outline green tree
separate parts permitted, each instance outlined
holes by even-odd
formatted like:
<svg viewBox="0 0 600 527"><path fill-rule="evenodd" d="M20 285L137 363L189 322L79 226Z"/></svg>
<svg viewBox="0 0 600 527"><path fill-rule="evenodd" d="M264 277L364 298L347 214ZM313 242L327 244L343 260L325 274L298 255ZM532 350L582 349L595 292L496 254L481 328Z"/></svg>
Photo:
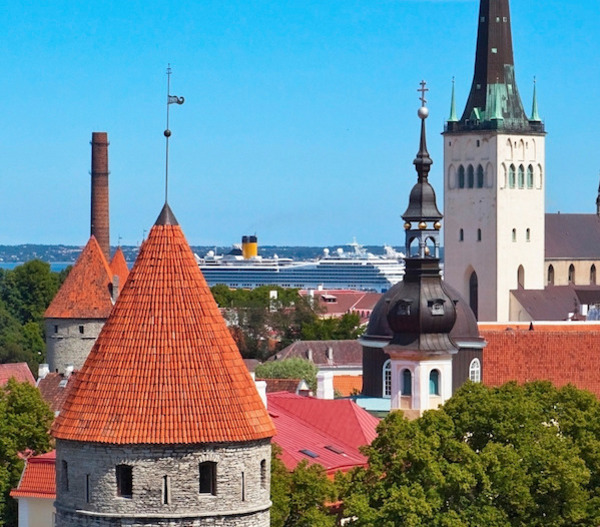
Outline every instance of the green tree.
<svg viewBox="0 0 600 527"><path fill-rule="evenodd" d="M304 380L308 383L312 390L316 390L316 379L318 368L311 362L301 358L294 357L289 359L279 360L274 360L258 365L255 370L256 377L266 379L272 378L281 379L300 379Z"/></svg>
<svg viewBox="0 0 600 527"><path fill-rule="evenodd" d="M342 317L336 318L315 319L309 323L304 324L301 332L302 336L302 340L351 340L356 339L362 334L365 329L361 327L360 316L356 313L345 313Z"/></svg>
<svg viewBox="0 0 600 527"><path fill-rule="evenodd" d="M6 385L0 391L0 524L12 527L17 525L17 508L16 501L9 497L10 490L17 486L23 469L23 461L19 458L18 453L29 449L38 454L50 451L52 447L49 429L53 420L53 412L43 400L37 388L27 383L19 383L11 378Z"/></svg>
<svg viewBox="0 0 600 527"><path fill-rule="evenodd" d="M600 405L593 395L570 386L558 389L548 383L537 382L521 386L511 383L499 388L488 388L480 384L466 383L442 409L426 412L419 420L407 421L400 412L393 412L380 424L378 438L365 450L369 457L369 468L356 470L345 496L347 515L357 517L350 525L470 527L478 526L507 527L528 525L533 527L584 526L594 527L600 524L598 473L600 457Z"/></svg>
<svg viewBox="0 0 600 527"><path fill-rule="evenodd" d="M310 465L305 461L301 462L292 472L288 472L283 463L279 458L281 450L277 445L273 445L271 480L271 497L273 504L271 508L271 527L334 527L336 523L336 518L328 513L327 503L336 499L335 485L327 478L324 468L317 464Z"/></svg>

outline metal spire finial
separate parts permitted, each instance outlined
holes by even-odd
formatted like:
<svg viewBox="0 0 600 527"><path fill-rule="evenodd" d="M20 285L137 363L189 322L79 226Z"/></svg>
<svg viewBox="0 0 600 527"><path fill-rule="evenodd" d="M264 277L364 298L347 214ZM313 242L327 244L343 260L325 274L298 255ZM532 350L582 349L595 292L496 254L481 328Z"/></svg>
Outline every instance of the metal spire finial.
<svg viewBox="0 0 600 527"><path fill-rule="evenodd" d="M168 180L169 158L169 139L171 135L171 132L169 128L169 105L175 103L180 105L183 104L185 99L182 97L174 96L170 95L170 77L172 73L172 70L169 62L166 72L168 81L167 84L167 101L166 124L166 128L164 132L164 135L166 139L166 154L165 177L165 203L168 203Z"/></svg>
<svg viewBox="0 0 600 527"><path fill-rule="evenodd" d="M427 181L428 175L432 161L427 150L426 137L425 121L429 115L429 109L425 106L427 102L425 95L429 90L426 86L426 81L422 80L420 84L420 88L417 91L421 93L421 97L419 99L422 105L418 111L418 116L421 120L421 134L419 151L413 163L415 165L418 175L419 182Z"/></svg>
<svg viewBox="0 0 600 527"><path fill-rule="evenodd" d="M531 121L541 122L541 119L539 115L537 99L537 83L536 78L534 75L533 82L534 86L533 87L533 93L532 114Z"/></svg>
<svg viewBox="0 0 600 527"><path fill-rule="evenodd" d="M451 101L450 116L448 120L450 122L458 122L457 113L456 114L455 93L455 78L453 75L452 80L452 90Z"/></svg>

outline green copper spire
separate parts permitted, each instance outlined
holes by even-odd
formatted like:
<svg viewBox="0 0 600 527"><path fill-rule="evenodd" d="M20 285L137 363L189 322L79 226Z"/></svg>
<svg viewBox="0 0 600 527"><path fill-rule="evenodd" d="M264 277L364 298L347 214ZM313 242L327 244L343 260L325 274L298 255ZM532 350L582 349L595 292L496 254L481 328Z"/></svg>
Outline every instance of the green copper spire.
<svg viewBox="0 0 600 527"><path fill-rule="evenodd" d="M458 122L457 113L456 114L455 95L455 79L453 76L452 81L452 92L451 99L450 118L449 116L448 122Z"/></svg>
<svg viewBox="0 0 600 527"><path fill-rule="evenodd" d="M536 122L541 122L541 119L539 115L538 108L537 97L536 80L534 76L533 102L532 105L532 116L530 120Z"/></svg>
<svg viewBox="0 0 600 527"><path fill-rule="evenodd" d="M500 121L504 120L504 115L502 109L502 97L501 90L499 84L493 86L491 92L495 95L493 103L494 110L491 119L495 121Z"/></svg>

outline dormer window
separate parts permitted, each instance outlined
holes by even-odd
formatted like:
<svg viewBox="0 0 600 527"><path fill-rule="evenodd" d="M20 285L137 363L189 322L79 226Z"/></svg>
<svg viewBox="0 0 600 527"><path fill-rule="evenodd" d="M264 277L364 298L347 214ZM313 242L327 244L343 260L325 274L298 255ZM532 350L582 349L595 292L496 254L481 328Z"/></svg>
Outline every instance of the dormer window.
<svg viewBox="0 0 600 527"><path fill-rule="evenodd" d="M445 300L443 299L434 299L428 301L428 306L433 317L434 316L443 316L445 311L444 310L444 306Z"/></svg>
<svg viewBox="0 0 600 527"><path fill-rule="evenodd" d="M397 309L397 315L402 316L410 316L411 314L411 308L412 300L408 299L403 299L398 302Z"/></svg>

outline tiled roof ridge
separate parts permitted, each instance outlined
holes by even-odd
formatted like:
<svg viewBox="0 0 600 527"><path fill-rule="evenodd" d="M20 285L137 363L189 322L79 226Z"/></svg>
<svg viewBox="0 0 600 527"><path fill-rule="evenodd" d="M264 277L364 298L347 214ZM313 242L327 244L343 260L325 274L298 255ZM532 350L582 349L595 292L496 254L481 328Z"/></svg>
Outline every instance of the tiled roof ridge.
<svg viewBox="0 0 600 527"><path fill-rule="evenodd" d="M53 433L59 439L117 444L193 444L223 442L243 442L272 437L276 432L254 385L179 225L154 225L142 247L123 290L75 382L55 423Z"/></svg>
<svg viewBox="0 0 600 527"><path fill-rule="evenodd" d="M67 277L44 314L44 318L107 318L112 308L112 301L109 286L112 282L112 271L95 237L92 235L85 246Z"/></svg>

